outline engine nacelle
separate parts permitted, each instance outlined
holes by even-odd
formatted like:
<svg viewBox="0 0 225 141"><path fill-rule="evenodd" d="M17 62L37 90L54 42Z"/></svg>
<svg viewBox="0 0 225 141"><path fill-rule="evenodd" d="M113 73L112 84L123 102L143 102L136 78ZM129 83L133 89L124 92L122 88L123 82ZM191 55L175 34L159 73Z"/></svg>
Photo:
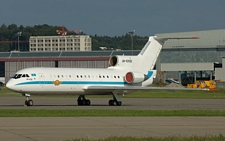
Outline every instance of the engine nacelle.
<svg viewBox="0 0 225 141"><path fill-rule="evenodd" d="M142 74L142 73L133 72L130 72L126 73L125 77L125 81L130 84L135 83L140 83L148 79L147 75Z"/></svg>
<svg viewBox="0 0 225 141"><path fill-rule="evenodd" d="M112 56L109 60L109 65L113 67L122 67L120 66L127 67L131 67L134 60L136 56Z"/></svg>

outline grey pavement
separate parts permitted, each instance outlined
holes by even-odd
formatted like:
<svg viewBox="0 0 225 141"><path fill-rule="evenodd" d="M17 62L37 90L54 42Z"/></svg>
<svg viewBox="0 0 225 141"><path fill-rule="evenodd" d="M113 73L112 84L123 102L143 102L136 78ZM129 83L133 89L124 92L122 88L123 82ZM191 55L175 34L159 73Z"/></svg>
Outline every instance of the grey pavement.
<svg viewBox="0 0 225 141"><path fill-rule="evenodd" d="M90 98L91 102L91 106L78 106L77 103L77 98L75 97L31 97L31 98L34 102L34 106L28 107L24 107L24 105L25 97L20 96L22 97L0 97L0 109L28 109L26 108L33 109L120 109L143 110L224 110L225 108L225 99L170 99L150 98L121 98L122 102L123 102L122 106L108 106L108 102L110 98Z"/></svg>
<svg viewBox="0 0 225 141"><path fill-rule="evenodd" d="M41 117L33 117L31 118L27 117L11 118L5 117L7 118L0 118L0 140L3 141L9 140L10 141L47 141L45 140L57 141L78 138L91 138L89 139L105 138L111 136L127 136L144 137L155 136L160 137L173 136L189 136L196 135L200 136L211 135L217 135L221 134L225 135L225 117L65 117L49 117L45 118Z"/></svg>
<svg viewBox="0 0 225 141"><path fill-rule="evenodd" d="M105 138L111 136L127 136L144 137L153 136L162 137L175 135L176 136L188 136L197 135L199 136L225 134L225 117L0 117L0 141L10 140L11 141L44 141L48 140L55 141L65 140L75 138ZM29 107L23 106L25 97L0 97L0 109L75 109L123 109L146 110L179 110L183 109L192 110L224 110L224 99L174 99L134 98L122 98L123 102L123 106L108 106L108 102L109 98L90 98L92 103L91 106L77 106L76 97L31 97L34 101L34 106Z"/></svg>

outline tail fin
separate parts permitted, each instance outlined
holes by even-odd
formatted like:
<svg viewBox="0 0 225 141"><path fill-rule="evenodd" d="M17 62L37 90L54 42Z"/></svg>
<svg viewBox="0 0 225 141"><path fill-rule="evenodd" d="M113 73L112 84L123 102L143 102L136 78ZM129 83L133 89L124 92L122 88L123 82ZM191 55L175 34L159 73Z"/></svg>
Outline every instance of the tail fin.
<svg viewBox="0 0 225 141"><path fill-rule="evenodd" d="M138 55L137 58L138 56L137 60L141 61L138 63L142 65L138 68L142 68L144 70L151 70L153 69L159 55L161 51L162 47L164 43L164 41L159 41L155 39L157 37L155 36L150 36L148 41L145 45L141 51Z"/></svg>
<svg viewBox="0 0 225 141"><path fill-rule="evenodd" d="M169 39L198 39L198 37L193 37L177 38L160 38L156 36L150 36L148 41L139 54L138 53L137 59L138 63L137 67L142 69L143 70L153 70L154 67L160 53L162 49L162 47L165 41Z"/></svg>
<svg viewBox="0 0 225 141"><path fill-rule="evenodd" d="M110 67L108 68L118 69L129 70L145 73L149 70L153 70L154 67L160 53L163 45L166 40L171 39L198 39L198 37L177 38L160 38L156 36L150 36L148 41L141 51L137 56L112 56L109 60Z"/></svg>

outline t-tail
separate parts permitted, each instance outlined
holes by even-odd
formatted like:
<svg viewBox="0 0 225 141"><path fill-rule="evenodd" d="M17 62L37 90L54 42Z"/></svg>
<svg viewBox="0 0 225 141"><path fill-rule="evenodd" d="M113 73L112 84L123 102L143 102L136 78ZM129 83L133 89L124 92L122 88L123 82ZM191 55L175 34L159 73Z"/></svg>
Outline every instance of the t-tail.
<svg viewBox="0 0 225 141"><path fill-rule="evenodd" d="M145 72L149 70L153 70L154 67L160 53L162 49L162 47L165 41L169 39L198 39L198 37L189 37L181 38L183 37L173 38L160 38L156 36L150 36L148 40L148 41L140 52L137 56L112 56L109 60L110 67L108 68L120 69L127 70L131 70L141 72Z"/></svg>
<svg viewBox="0 0 225 141"><path fill-rule="evenodd" d="M150 85L152 83L153 79L153 77L156 77L156 70L153 70L160 53L162 49L162 47L165 41L171 39L198 39L198 37L182 37L170 38L172 37L166 38L162 38L155 36L150 36L148 40L148 41L140 52L137 56L112 56L109 60L110 67L107 69L111 69L124 70L128 72L125 77L129 75L129 76L133 75L133 77L138 76L144 75L145 76L142 86ZM152 79L150 80L149 78L151 77Z"/></svg>

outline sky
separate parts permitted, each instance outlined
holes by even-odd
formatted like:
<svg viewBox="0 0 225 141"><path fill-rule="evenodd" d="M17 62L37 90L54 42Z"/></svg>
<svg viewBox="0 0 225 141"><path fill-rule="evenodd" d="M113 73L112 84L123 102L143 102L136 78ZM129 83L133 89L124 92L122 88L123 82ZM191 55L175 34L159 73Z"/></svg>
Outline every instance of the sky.
<svg viewBox="0 0 225 141"><path fill-rule="evenodd" d="M13 24L27 26L41 25L46 24L54 26L60 26L64 25L68 30L81 30L88 35L109 36L121 36L127 34L130 30L135 30L135 35L142 36L150 36L159 33L185 32L190 31L225 29L225 0L0 0L0 25L4 24L7 25Z"/></svg>

